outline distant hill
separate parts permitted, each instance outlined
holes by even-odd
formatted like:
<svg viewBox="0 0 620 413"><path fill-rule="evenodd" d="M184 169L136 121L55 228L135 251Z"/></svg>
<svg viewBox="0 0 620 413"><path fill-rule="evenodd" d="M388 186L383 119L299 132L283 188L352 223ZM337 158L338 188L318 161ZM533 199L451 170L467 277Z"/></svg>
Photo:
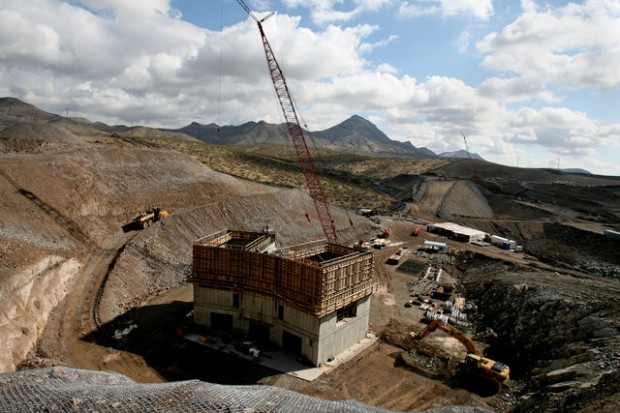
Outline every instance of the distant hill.
<svg viewBox="0 0 620 413"><path fill-rule="evenodd" d="M404 156L422 158L436 158L437 154L426 148L417 148L410 142L401 142L390 139L387 135L380 130L372 123L366 119L355 114L354 116L335 126L326 130L312 133L314 140L321 140L324 142L323 146L328 149L364 154L370 154L384 156Z"/></svg>
<svg viewBox="0 0 620 413"><path fill-rule="evenodd" d="M426 148L417 148L409 142L400 142L391 139L369 121L359 116L355 115L339 124L326 130L313 132L304 130L304 135L311 144L315 144L318 148L360 154L369 154L381 156L401 156L423 158L436 158L437 156L434 152ZM238 126L220 126L212 123L207 125L194 122L187 126L173 131L187 134L208 143L222 145L232 144L237 145L275 144L290 145L290 137L285 124L276 125L261 121L259 122L248 122Z"/></svg>
<svg viewBox="0 0 620 413"><path fill-rule="evenodd" d="M469 158L473 159L484 160L479 154L475 153L471 153L465 150L457 150L459 151L444 152L439 154L438 156L442 158L456 158L469 159Z"/></svg>
<svg viewBox="0 0 620 413"><path fill-rule="evenodd" d="M39 109L33 105L25 103L18 99L10 97L0 98L0 124L7 126L14 125L25 121L36 122L49 122L61 118L59 115L52 114Z"/></svg>
<svg viewBox="0 0 620 413"><path fill-rule="evenodd" d="M586 174L593 174L589 171L581 168L563 168L565 169L561 169L561 171L567 173Z"/></svg>
<svg viewBox="0 0 620 413"><path fill-rule="evenodd" d="M288 132L284 124L278 125L274 125L261 121L259 122L248 122L238 126L220 126L212 123L206 125L194 122L187 126L182 128L169 131L180 132L196 138L206 143L222 145L230 145L248 144L252 145L268 143L273 144L288 144L289 138Z"/></svg>

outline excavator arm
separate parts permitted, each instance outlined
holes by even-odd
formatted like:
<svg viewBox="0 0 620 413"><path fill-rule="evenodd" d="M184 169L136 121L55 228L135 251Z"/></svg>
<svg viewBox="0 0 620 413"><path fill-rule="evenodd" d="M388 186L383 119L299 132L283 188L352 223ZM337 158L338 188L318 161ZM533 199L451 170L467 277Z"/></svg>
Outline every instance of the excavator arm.
<svg viewBox="0 0 620 413"><path fill-rule="evenodd" d="M453 337L460 341L465 347L469 353L478 355L479 354L473 342L464 334L459 330L452 326L447 324L443 324L440 320L434 320L423 330L419 334L413 333L410 335L417 340L421 340L429 334L437 329L439 329L449 334Z"/></svg>
<svg viewBox="0 0 620 413"><path fill-rule="evenodd" d="M464 345L468 352L468 353L472 354L479 355L478 351L475 346L473 342L464 334L460 331L452 326L447 324L440 323L438 327L442 331L446 332L458 340Z"/></svg>

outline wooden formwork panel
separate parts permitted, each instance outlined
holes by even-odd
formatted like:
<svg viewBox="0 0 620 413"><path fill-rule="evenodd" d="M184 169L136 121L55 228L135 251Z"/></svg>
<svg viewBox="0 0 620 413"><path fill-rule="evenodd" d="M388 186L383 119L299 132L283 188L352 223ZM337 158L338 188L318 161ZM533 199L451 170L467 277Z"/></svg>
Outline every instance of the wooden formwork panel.
<svg viewBox="0 0 620 413"><path fill-rule="evenodd" d="M238 231L222 230L200 239L195 242L196 245L215 247L222 246L234 240L240 240L243 249L250 250L254 249L264 244L271 242L275 237L275 235L266 233L245 231Z"/></svg>
<svg viewBox="0 0 620 413"><path fill-rule="evenodd" d="M308 243L289 247L284 249L285 253L283 254L286 258L298 260L301 259L320 254L328 250L328 244L322 241L316 241Z"/></svg>
<svg viewBox="0 0 620 413"><path fill-rule="evenodd" d="M196 241L195 241L194 245L209 246L218 246L227 242L232 236L229 230L223 230L202 238Z"/></svg>
<svg viewBox="0 0 620 413"><path fill-rule="evenodd" d="M232 248L220 248L208 245L201 241L194 244L192 281L198 285L208 287L230 289L275 297L285 301L295 307L320 317L372 293L375 285L373 274L374 254L367 252L359 252L332 244L318 243L282 256L272 255ZM320 263L304 258L313 254L327 252L349 255ZM217 234L211 237L211 240L223 240L232 234Z"/></svg>
<svg viewBox="0 0 620 413"><path fill-rule="evenodd" d="M300 307L313 312L320 310L321 298L322 271L315 266L309 265L305 263L288 259L280 259L280 270L277 275L275 289L279 297L295 304Z"/></svg>
<svg viewBox="0 0 620 413"><path fill-rule="evenodd" d="M203 285L227 285L266 291L272 291L277 265L276 257L258 253L244 251L239 249L213 248L194 245L192 280Z"/></svg>
<svg viewBox="0 0 620 413"><path fill-rule="evenodd" d="M347 289L332 295L328 298L323 298L319 317L325 315L351 304L360 299L373 293L376 285L373 279L357 285L355 289Z"/></svg>

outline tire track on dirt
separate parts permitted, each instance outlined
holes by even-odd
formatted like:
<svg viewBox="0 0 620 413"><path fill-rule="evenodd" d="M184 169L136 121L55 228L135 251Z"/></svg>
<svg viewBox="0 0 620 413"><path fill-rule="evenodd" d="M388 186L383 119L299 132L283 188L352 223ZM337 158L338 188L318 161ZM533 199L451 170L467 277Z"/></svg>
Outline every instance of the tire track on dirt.
<svg viewBox="0 0 620 413"><path fill-rule="evenodd" d="M162 382L162 378L146 364L142 358L136 355L101 346L94 342L85 341L85 337L102 325L98 310L108 277L118 258L129 242L137 233L114 233L104 241L101 245L89 258L61 304L53 311L39 344L39 352L53 360L56 360L67 366L92 370L114 370L136 380L143 382Z"/></svg>
<svg viewBox="0 0 620 413"><path fill-rule="evenodd" d="M100 304L102 299L106 284L111 272L116 264L120 256L125 249L127 243L124 243L116 252L107 267L107 269L101 281L97 290L92 307L92 317L96 327L99 328L102 324L99 311Z"/></svg>

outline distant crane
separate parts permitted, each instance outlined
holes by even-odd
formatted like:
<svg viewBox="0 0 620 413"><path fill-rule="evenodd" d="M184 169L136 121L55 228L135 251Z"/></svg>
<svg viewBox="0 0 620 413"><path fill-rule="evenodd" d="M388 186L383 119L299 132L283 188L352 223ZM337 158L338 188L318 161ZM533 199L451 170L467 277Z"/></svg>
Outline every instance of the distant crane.
<svg viewBox="0 0 620 413"><path fill-rule="evenodd" d="M475 169L473 164L473 160L470 153L466 138L466 136L462 131L462 134L465 146L470 165L471 178L472 180L476 180L480 179Z"/></svg>
<svg viewBox="0 0 620 413"><path fill-rule="evenodd" d="M308 148L293 102L284 74L277 61L263 29L262 23L274 14L274 11L259 21L243 0L236 0L240 5L257 24L259 29L271 78L291 137L296 151L297 157L309 189L310 195L313 200L324 233L328 242L336 244L338 240L335 227L316 169Z"/></svg>

